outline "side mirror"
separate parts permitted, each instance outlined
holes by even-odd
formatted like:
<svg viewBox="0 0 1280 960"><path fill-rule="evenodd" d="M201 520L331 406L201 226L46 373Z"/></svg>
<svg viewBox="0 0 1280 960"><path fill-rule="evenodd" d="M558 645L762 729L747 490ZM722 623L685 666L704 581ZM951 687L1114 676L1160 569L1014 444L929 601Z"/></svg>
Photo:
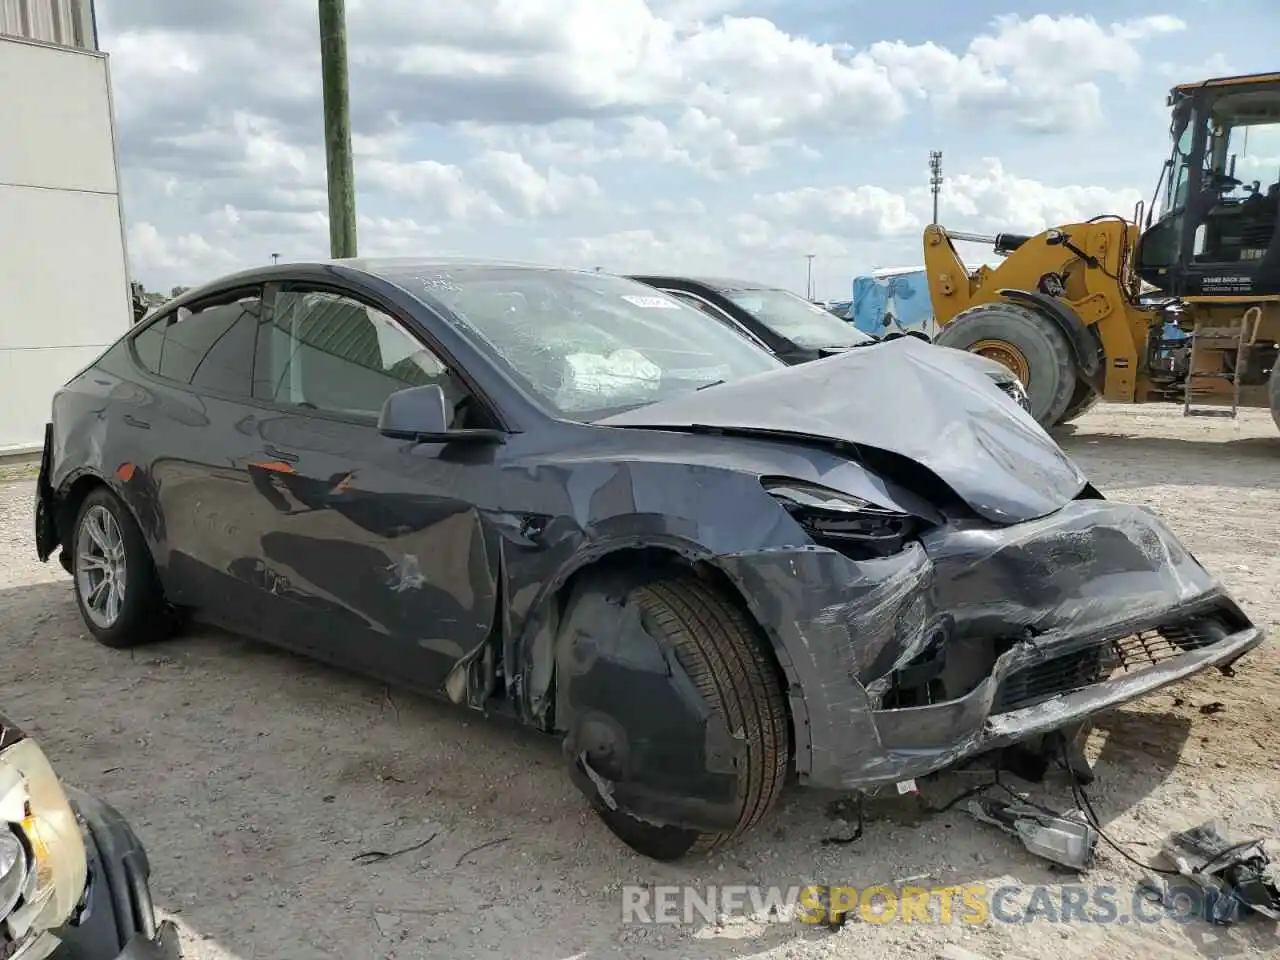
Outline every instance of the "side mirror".
<svg viewBox="0 0 1280 960"><path fill-rule="evenodd" d="M425 443L449 443L462 441L500 443L505 442L505 435L501 431L484 429L451 429L452 414L444 390L437 383L400 390L390 395L384 403L378 419L378 430L384 436L394 439Z"/></svg>

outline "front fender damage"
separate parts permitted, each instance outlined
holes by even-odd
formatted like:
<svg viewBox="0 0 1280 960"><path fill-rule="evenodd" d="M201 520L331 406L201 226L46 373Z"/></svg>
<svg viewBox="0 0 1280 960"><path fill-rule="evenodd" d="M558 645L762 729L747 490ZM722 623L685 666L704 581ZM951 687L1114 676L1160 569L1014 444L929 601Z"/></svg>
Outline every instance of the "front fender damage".
<svg viewBox="0 0 1280 960"><path fill-rule="evenodd" d="M563 747L574 783L599 807L623 811L644 822L713 832L732 831L738 820L739 773L744 747L743 732L730 730L722 716L709 709L680 663L654 636L639 606L627 600L633 581L619 576L594 580L574 592L561 623L556 665L556 717L565 718Z"/></svg>

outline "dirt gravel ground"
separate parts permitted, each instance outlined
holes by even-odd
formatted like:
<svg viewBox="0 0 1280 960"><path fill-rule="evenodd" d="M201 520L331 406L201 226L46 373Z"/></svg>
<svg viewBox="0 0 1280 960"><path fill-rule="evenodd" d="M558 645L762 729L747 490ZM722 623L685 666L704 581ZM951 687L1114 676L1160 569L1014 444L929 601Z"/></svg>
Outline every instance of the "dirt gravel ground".
<svg viewBox="0 0 1280 960"><path fill-rule="evenodd" d="M1273 925L1253 920L1226 929L1201 923L1055 923L1041 913L1020 923L849 923L837 931L737 915L681 927L622 923L622 884L665 884L944 883L1113 885L1122 916L1141 871L1103 844L1095 869L1076 881L958 809L925 816L911 797L877 804L863 840L828 846L820 841L847 829L828 813L831 796L792 789L770 823L734 848L700 864L658 865L630 854L595 820L562 772L556 743L226 635L205 631L132 654L102 649L86 638L62 568L35 562L31 532L33 482L11 469L0 477L0 626L8 667L0 681L2 710L39 737L63 777L107 798L131 819L150 850L158 906L179 923L190 958L520 957L535 960L704 957L819 958L956 956L957 945L988 958L1272 957L1280 947ZM1234 679L1209 674L1100 719L1091 747L1099 777L1090 794L1110 836L1141 860L1168 831L1218 816L1233 836L1266 836L1280 858L1280 654L1266 644L1243 660ZM1268 415L1251 413L1236 421L1184 420L1177 409L1102 407L1060 439L1105 494L1156 508L1266 629L1280 633L1280 441ZM1054 781L1035 788L1013 782L1062 810L1071 808L1069 790ZM928 786L930 798L953 796L974 778L956 773ZM369 866L352 859L362 851L397 851L431 838L421 849Z"/></svg>

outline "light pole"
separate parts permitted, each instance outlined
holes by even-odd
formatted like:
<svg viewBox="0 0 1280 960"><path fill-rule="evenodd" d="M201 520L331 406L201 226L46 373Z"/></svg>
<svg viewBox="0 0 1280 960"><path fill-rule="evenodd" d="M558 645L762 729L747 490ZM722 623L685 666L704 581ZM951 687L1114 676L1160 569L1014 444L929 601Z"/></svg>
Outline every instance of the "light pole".
<svg viewBox="0 0 1280 960"><path fill-rule="evenodd" d="M940 190L943 182L942 165L942 151L931 151L929 160L930 178L930 186L932 194L933 214L932 223L936 225L938 221L938 207Z"/></svg>
<svg viewBox="0 0 1280 960"><path fill-rule="evenodd" d="M345 0L318 0L320 43L331 256L335 258L355 257L357 253L356 223L345 16Z"/></svg>
<svg viewBox="0 0 1280 960"><path fill-rule="evenodd" d="M280 253L271 253L271 260L273 265L278 264Z"/></svg>
<svg viewBox="0 0 1280 960"><path fill-rule="evenodd" d="M810 300L814 300L813 273L813 263L816 255L811 253L806 256L808 262L807 267L806 299Z"/></svg>

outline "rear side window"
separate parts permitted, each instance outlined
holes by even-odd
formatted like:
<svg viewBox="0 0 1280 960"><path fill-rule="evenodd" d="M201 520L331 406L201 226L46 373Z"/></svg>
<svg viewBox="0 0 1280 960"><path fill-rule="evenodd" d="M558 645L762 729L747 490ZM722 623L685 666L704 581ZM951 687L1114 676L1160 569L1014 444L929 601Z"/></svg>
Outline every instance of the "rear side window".
<svg viewBox="0 0 1280 960"><path fill-rule="evenodd" d="M143 366L164 378L196 387L234 394L248 395L251 391L253 355L257 324L261 315L261 299L256 296L246 296L229 303L216 304L191 310L183 308L149 326L134 339L134 350Z"/></svg>
<svg viewBox="0 0 1280 960"><path fill-rule="evenodd" d="M198 364L190 382L193 387L235 395L250 396L252 391L252 368L260 315L257 310L243 309L231 325L216 341Z"/></svg>
<svg viewBox="0 0 1280 960"><path fill-rule="evenodd" d="M168 320L163 317L146 328L133 338L133 347L139 361L145 369L158 375L165 336L165 330Z"/></svg>

